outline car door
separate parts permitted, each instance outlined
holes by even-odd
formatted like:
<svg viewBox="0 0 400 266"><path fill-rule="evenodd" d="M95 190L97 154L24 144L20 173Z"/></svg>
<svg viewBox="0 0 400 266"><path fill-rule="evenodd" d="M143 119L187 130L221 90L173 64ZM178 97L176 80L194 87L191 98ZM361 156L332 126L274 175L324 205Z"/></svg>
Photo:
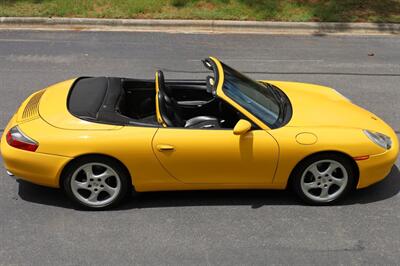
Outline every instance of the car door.
<svg viewBox="0 0 400 266"><path fill-rule="evenodd" d="M241 184L272 183L278 160L279 152L278 144L272 136L264 130L252 130L243 135L239 136L233 134L233 130L213 129L159 128L153 139L153 149L156 156L164 168L175 178L184 183L223 184Z"/></svg>

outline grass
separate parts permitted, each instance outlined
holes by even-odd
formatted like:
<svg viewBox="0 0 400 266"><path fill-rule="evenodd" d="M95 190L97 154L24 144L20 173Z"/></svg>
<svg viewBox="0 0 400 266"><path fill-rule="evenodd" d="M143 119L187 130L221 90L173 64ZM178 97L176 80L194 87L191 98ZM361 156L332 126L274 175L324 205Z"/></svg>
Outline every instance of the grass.
<svg viewBox="0 0 400 266"><path fill-rule="evenodd" d="M83 17L106 18L148 18L171 19L206 19L239 20L299 21L326 21L349 22L400 22L400 0L269 0L0 0L0 16L31 16L54 17Z"/></svg>

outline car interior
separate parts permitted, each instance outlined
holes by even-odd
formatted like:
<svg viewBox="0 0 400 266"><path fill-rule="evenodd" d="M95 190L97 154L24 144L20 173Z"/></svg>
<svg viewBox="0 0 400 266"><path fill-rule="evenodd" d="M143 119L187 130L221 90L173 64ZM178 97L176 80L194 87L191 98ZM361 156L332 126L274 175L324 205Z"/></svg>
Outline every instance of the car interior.
<svg viewBox="0 0 400 266"><path fill-rule="evenodd" d="M151 80L109 77L81 77L74 82L68 96L68 109L70 113L81 119L102 123L119 125L146 126L150 127L161 126L180 128L217 129L232 129L240 119L245 117L230 105L216 96L213 77L209 76L204 80L165 80L163 71L157 71L158 93L156 93L156 80ZM156 114L156 96L160 113L163 123L159 123Z"/></svg>
<svg viewBox="0 0 400 266"><path fill-rule="evenodd" d="M219 128L226 129L233 128L235 125L243 116L232 107L213 94L207 87L206 81L196 80L171 80L165 81L163 71L157 71L159 91L158 96L160 114L167 127L190 128ZM117 111L123 115L145 123L158 124L155 111L156 99L155 82L151 81L129 80L123 80L123 91L117 106Z"/></svg>

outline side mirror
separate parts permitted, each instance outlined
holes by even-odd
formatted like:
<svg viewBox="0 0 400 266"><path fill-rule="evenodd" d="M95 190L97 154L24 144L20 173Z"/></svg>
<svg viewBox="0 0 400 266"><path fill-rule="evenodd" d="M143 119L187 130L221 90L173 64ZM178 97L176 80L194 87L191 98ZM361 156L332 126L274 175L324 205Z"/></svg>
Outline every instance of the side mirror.
<svg viewBox="0 0 400 266"><path fill-rule="evenodd" d="M234 135L242 135L246 133L251 130L252 126L251 123L246 120L242 119L238 121L233 130Z"/></svg>

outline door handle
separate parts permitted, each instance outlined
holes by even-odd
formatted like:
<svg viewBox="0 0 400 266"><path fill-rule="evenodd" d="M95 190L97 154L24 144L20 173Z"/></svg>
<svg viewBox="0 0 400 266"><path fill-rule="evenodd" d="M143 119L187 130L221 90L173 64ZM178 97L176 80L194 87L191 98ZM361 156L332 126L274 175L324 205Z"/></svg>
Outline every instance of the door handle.
<svg viewBox="0 0 400 266"><path fill-rule="evenodd" d="M162 152L163 151L171 151L175 149L174 146L163 144L159 145L157 145L157 149Z"/></svg>

